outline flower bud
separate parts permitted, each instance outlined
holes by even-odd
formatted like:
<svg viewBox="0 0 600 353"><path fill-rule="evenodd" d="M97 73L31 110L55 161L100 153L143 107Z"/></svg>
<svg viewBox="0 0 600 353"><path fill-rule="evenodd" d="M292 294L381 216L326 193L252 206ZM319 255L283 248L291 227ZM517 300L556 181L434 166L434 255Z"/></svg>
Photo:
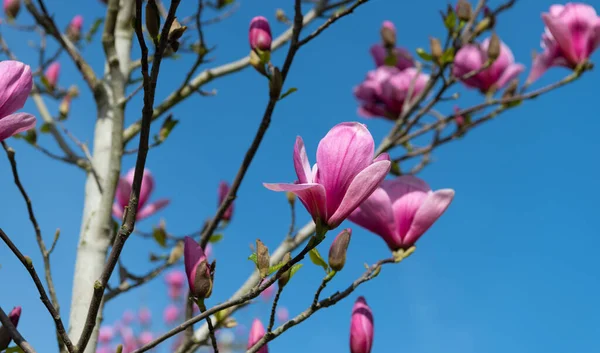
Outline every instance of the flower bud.
<svg viewBox="0 0 600 353"><path fill-rule="evenodd" d="M218 188L218 204L217 206L218 208L225 199L229 191L230 187L228 183L224 181L221 181ZM230 205L225 212L222 217L222 220L229 222L232 218L234 210L234 203L232 202L231 201Z"/></svg>
<svg viewBox="0 0 600 353"><path fill-rule="evenodd" d="M270 256L267 247L257 238L256 243L257 265L261 278L267 277L269 271L270 263Z"/></svg>
<svg viewBox="0 0 600 353"><path fill-rule="evenodd" d="M249 33L249 40L250 46L252 50L267 51L271 51L272 38L270 26L268 21L265 17L261 16L257 16L252 19L250 24Z"/></svg>
<svg viewBox="0 0 600 353"><path fill-rule="evenodd" d="M372 312L365 300L361 295L356 301L352 311L350 335L350 349L351 353L370 353L372 347L374 335L374 325Z"/></svg>
<svg viewBox="0 0 600 353"><path fill-rule="evenodd" d="M519 85L519 81L517 77L510 82L508 86L503 93L501 98L504 99L508 99L513 97L516 93Z"/></svg>
<svg viewBox="0 0 600 353"><path fill-rule="evenodd" d="M396 29L394 24L390 21L384 21L382 24L380 31L381 38L383 43L384 47L391 49L395 47L396 41Z"/></svg>
<svg viewBox="0 0 600 353"><path fill-rule="evenodd" d="M351 237L352 230L348 228L341 231L334 240L330 248L329 255L329 264L332 269L337 272L342 270L345 264L346 260L346 255L349 244Z"/></svg>
<svg viewBox="0 0 600 353"><path fill-rule="evenodd" d="M80 15L76 15L71 21L68 27L67 26L66 34L69 39L74 42L78 42L79 41L81 37L81 33L83 25L83 17Z"/></svg>
<svg viewBox="0 0 600 353"><path fill-rule="evenodd" d="M63 99L60 104L59 107L59 120L64 120L67 118L70 111L70 107L72 98L71 96L67 94Z"/></svg>
<svg viewBox="0 0 600 353"><path fill-rule="evenodd" d="M265 330L263 325L259 319L254 319L250 330L247 347L249 349L254 346L257 342L261 340L265 334ZM256 353L268 353L268 347L265 343Z"/></svg>
<svg viewBox="0 0 600 353"><path fill-rule="evenodd" d="M9 21L13 21L17 16L20 10L21 2L21 0L4 0L3 7L4 5L4 11Z"/></svg>
<svg viewBox="0 0 600 353"><path fill-rule="evenodd" d="M291 268L290 268L279 277L278 284L280 288L282 288L287 284L290 278L291 274ZM282 260L283 263L286 264L292 260L291 253L287 252L284 256Z"/></svg>
<svg viewBox="0 0 600 353"><path fill-rule="evenodd" d="M283 80L282 75L279 69L280 68L274 67L273 70L269 83L270 93L270 97L274 99L275 99L279 98L283 84Z"/></svg>
<svg viewBox="0 0 600 353"><path fill-rule="evenodd" d="M285 24L289 24L290 22L284 11L284 10L279 8L279 9L276 10L276 19L280 22Z"/></svg>
<svg viewBox="0 0 600 353"><path fill-rule="evenodd" d="M169 30L168 38L170 45L174 52L178 52L177 51L179 47L179 40L184 33L187 29L187 26L182 26L177 19L178 18L174 18L173 22Z"/></svg>
<svg viewBox="0 0 600 353"><path fill-rule="evenodd" d="M52 90L57 87L56 86L58 82L61 67L59 62L52 62L54 63L50 64L45 72L44 76L47 81L48 84L50 89Z"/></svg>
<svg viewBox="0 0 600 353"><path fill-rule="evenodd" d="M155 0L148 0L146 6L146 12L145 16L146 24L146 28L151 38L156 41L160 33L161 20L159 11L157 6Z"/></svg>
<svg viewBox="0 0 600 353"><path fill-rule="evenodd" d="M8 331L8 329L3 326L0 329L0 351L6 349L9 345L11 341L11 337ZM17 327L21 313L21 307L17 306L10 312L8 316L13 326Z"/></svg>
<svg viewBox="0 0 600 353"><path fill-rule="evenodd" d="M212 292L213 283L211 273L211 268L207 261L205 254L200 245L191 238L189 237L185 237L184 242L184 258L185 268L191 295L198 299L202 299L209 298Z"/></svg>
<svg viewBox="0 0 600 353"><path fill-rule="evenodd" d="M500 39L494 32L490 38L487 54L489 60L494 61L499 57L501 48L500 43Z"/></svg>
<svg viewBox="0 0 600 353"><path fill-rule="evenodd" d="M442 57L443 53L440 41L435 37L430 37L430 46L431 54L435 62L439 64L440 62L440 58Z"/></svg>
<svg viewBox="0 0 600 353"><path fill-rule="evenodd" d="M456 6L456 12L457 16L460 21L464 21L466 22L470 20L472 16L472 7L470 3L468 1L464 0L459 0Z"/></svg>

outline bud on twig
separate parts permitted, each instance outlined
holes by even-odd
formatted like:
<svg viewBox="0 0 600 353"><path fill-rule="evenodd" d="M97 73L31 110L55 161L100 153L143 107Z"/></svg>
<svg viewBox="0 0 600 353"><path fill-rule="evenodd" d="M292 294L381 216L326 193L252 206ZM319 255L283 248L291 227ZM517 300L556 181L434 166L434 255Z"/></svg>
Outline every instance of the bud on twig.
<svg viewBox="0 0 600 353"><path fill-rule="evenodd" d="M501 98L504 99L508 99L513 97L517 91L519 84L519 80L516 78L512 80L504 92Z"/></svg>
<svg viewBox="0 0 600 353"><path fill-rule="evenodd" d="M435 37L430 37L430 46L431 54L433 58L436 63L440 64L440 60L443 54L443 53L440 41Z"/></svg>
<svg viewBox="0 0 600 353"><path fill-rule="evenodd" d="M270 92L270 97L274 99L276 99L280 97L283 81L282 75L280 71L277 67L273 67L272 74L269 82Z"/></svg>
<svg viewBox="0 0 600 353"><path fill-rule="evenodd" d="M76 15L71 21L66 31L67 36L70 40L74 42L78 42L79 41L81 37L81 33L83 25L83 17L80 15Z"/></svg>
<svg viewBox="0 0 600 353"><path fill-rule="evenodd" d="M155 1L156 0L148 0L146 6L146 28L150 36L156 44L160 32L161 20L159 10Z"/></svg>
<svg viewBox="0 0 600 353"><path fill-rule="evenodd" d="M264 278L268 276L269 269L270 265L270 256L267 247L257 238L256 243L257 265L261 278Z"/></svg>
<svg viewBox="0 0 600 353"><path fill-rule="evenodd" d="M21 0L4 0L4 4L3 5L5 14L7 17L9 21L13 21L17 16L20 10L21 2Z"/></svg>
<svg viewBox="0 0 600 353"><path fill-rule="evenodd" d="M392 49L395 47L396 43L396 29L394 24L390 21L384 21L380 30L380 33L383 44L387 49Z"/></svg>
<svg viewBox="0 0 600 353"><path fill-rule="evenodd" d="M487 54L489 60L494 61L499 57L501 48L500 41L500 40L496 33L493 33L490 39L488 47Z"/></svg>
<svg viewBox="0 0 600 353"><path fill-rule="evenodd" d="M276 10L276 19L280 22L288 25L291 23L289 19L285 13L284 10L279 8L279 9Z"/></svg>
<svg viewBox="0 0 600 353"><path fill-rule="evenodd" d="M172 249L171 251L167 263L172 264L176 262L180 259L183 254L184 250L184 243L180 240Z"/></svg>
<svg viewBox="0 0 600 353"><path fill-rule="evenodd" d="M187 29L187 26L182 26L177 19L175 17L169 30L168 38L169 42L169 43L174 52L177 52L179 48L179 40Z"/></svg>
<svg viewBox="0 0 600 353"><path fill-rule="evenodd" d="M460 21L464 21L466 22L471 20L472 14L472 7L470 3L468 1L464 0L459 0L457 4L456 9L457 16Z"/></svg>
<svg viewBox="0 0 600 353"><path fill-rule="evenodd" d="M329 255L329 265L334 271L338 272L342 270L345 264L347 251L351 237L352 230L350 228L342 230L334 240L330 248Z"/></svg>
<svg viewBox="0 0 600 353"><path fill-rule="evenodd" d="M278 284L280 288L282 288L287 284L290 278L291 274L291 268L290 268L279 277ZM284 256L282 260L284 266L289 262L292 260L291 253L287 252Z"/></svg>
<svg viewBox="0 0 600 353"><path fill-rule="evenodd" d="M200 300L210 297L213 285L213 276L211 267L208 263L204 252L199 244L189 237L185 237L184 242L184 258L185 268L191 295Z"/></svg>

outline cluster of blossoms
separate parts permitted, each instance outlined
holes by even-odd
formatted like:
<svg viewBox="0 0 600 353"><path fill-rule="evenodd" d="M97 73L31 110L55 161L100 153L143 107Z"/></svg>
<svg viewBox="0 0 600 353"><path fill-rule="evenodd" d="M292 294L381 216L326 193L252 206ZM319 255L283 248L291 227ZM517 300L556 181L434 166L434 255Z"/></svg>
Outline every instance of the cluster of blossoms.
<svg viewBox="0 0 600 353"><path fill-rule="evenodd" d="M116 344L122 344L123 348L123 353L131 352L151 342L155 337L151 330L152 322L152 315L150 310L145 307L141 307L137 314L130 310L125 311L120 319L112 325L105 325L100 327L99 334L99 346L96 351L98 353L111 353L116 351Z"/></svg>

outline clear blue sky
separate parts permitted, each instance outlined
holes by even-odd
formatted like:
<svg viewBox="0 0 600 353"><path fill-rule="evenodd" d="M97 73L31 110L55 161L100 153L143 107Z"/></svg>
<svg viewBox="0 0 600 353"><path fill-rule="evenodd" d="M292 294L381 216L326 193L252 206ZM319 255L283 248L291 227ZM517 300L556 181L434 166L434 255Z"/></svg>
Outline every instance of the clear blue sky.
<svg viewBox="0 0 600 353"><path fill-rule="evenodd" d="M374 313L375 327L374 353L394 351L416 353L592 352L600 350L598 249L600 242L597 226L599 190L597 152L600 148L597 111L598 72L591 72L577 83L527 103L435 152L434 163L419 175L435 188L455 188L456 198L447 212L419 242L417 252L405 263L384 269L377 279L363 286L345 301L314 316L309 322L290 330L270 345L272 352L347 352L350 311L356 296L364 294ZM239 192L234 218L224 240L214 248L219 264L211 304L227 299L252 270L249 246L258 236L273 249L286 234L290 216L284 196L264 189L262 181L291 181L295 178L291 156L295 135L303 136L312 161L318 141L334 125L343 121L365 121L357 115L352 89L374 65L367 49L379 39L379 25L384 19L396 22L399 42L411 50L428 45L428 35L443 36L439 11L446 1L395 1L373 0L325 32L297 55L287 84L299 90L278 105L271 128ZM153 198L170 197L173 203L159 214L167 220L168 230L179 235L195 230L215 211L217 182L232 179L256 128L268 98L266 83L251 69L213 82L203 88L218 90L217 97L194 96L173 111L181 121L163 147L150 151L147 165L154 173L157 185ZM51 260L64 319L68 318L74 260L81 217L84 177L81 171L49 159L22 142L12 139L7 142L15 148L23 181L30 194L45 237L49 243L57 226L63 233ZM0 246L0 304L6 310L15 305L23 305L22 333L43 352L55 351L53 324L26 272L4 246ZM248 54L247 25L254 15L266 15L276 34L285 28L274 20L274 10L280 5L291 15L292 1L245 1L230 20L205 29L208 45L217 45L213 66ZM538 49L543 26L540 15L553 1L519 1L515 8L498 20L498 34L513 50L518 61L530 67L531 49ZM41 269L42 263L23 202L14 185L4 152L0 158L0 191L3 201L0 225ZM390 255L382 240L355 226L346 269L327 287L326 294L345 287L364 270L363 265ZM167 301L162 280L158 280L107 305L105 320L112 323L124 309L147 305L154 310L156 333L165 329L160 319ZM95 117L94 107L72 64L64 57L61 85L77 82L85 93L75 103L68 127L82 139L91 139ZM282 300L293 316L308 307L323 271L308 262L292 281L293 289L283 293ZM99 1L68 1L59 7L52 1L48 1L62 27L75 14L84 14L87 26L105 10ZM155 244L132 237L125 248L124 263L138 273L149 268L148 251L161 251ZM156 99L161 100L183 79L182 60L164 64ZM1 28L22 60L35 65L37 58L26 46L26 37ZM366 121L377 142L391 126L388 121ZM239 319L247 325L255 314L266 320L267 304L246 310ZM102 70L100 46L83 51L98 73ZM538 88L568 73L562 69L553 69L534 85ZM465 93L458 103L463 107L482 99L476 92L459 90ZM128 123L138 119L141 97L137 98L126 114ZM160 218L154 217L138 224L140 229L149 230ZM191 14L194 2L183 2L179 15ZM303 225L310 217L299 207L298 225ZM56 149L49 137L40 136L41 144ZM125 171L134 165L133 156L124 160ZM273 56L274 63L282 65L282 51ZM332 236L323 244L321 253L326 253ZM600 10L600 0L587 1ZM31 101L25 110L36 112Z"/></svg>

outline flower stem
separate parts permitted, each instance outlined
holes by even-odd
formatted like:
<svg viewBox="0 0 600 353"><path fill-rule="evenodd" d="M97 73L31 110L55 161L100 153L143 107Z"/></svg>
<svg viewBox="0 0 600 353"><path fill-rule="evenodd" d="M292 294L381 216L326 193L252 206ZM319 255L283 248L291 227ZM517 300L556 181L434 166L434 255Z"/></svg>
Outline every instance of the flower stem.
<svg viewBox="0 0 600 353"><path fill-rule="evenodd" d="M211 340L214 353L218 353L218 347L216 338L215 334L215 330L211 319L209 314L206 318L207 323ZM207 309L204 303L204 299L198 299L197 303L199 308L201 312L205 312Z"/></svg>

